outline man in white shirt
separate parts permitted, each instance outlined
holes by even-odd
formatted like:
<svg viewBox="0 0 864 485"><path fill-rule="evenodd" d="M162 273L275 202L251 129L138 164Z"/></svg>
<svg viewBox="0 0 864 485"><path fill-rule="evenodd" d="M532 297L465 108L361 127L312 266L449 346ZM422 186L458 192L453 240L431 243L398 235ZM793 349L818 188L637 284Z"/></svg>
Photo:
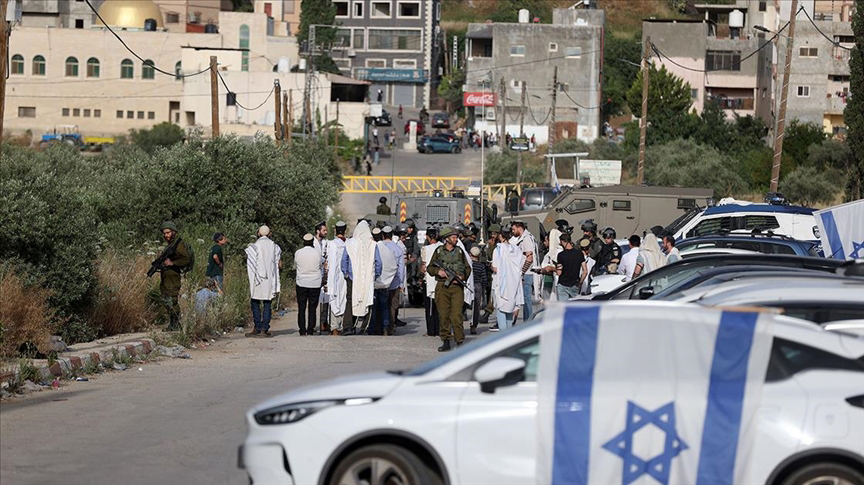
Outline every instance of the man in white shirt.
<svg viewBox="0 0 864 485"><path fill-rule="evenodd" d="M327 238L328 232L326 221L321 221L315 225L313 245L321 254L322 287L319 298L321 325L319 330L319 334L330 332L329 307L329 298L327 290L327 276L328 260L330 256L330 242Z"/></svg>
<svg viewBox="0 0 864 485"><path fill-rule="evenodd" d="M524 221L518 220L514 220L511 224L513 237L512 235L509 242L519 248L525 257L522 270L523 290L524 304L522 310L523 318L523 322L529 321L533 313L532 300L534 274L526 271L534 264L534 257L537 251L536 242L532 234L526 229Z"/></svg>
<svg viewBox="0 0 864 485"><path fill-rule="evenodd" d="M625 276L624 281L630 281L633 276L640 250L641 238L637 235L631 235L628 240L629 241L630 249L625 255L621 257L621 261L617 273Z"/></svg>
<svg viewBox="0 0 864 485"><path fill-rule="evenodd" d="M248 337L272 337L269 331L271 314L271 301L281 290L280 276L281 262L281 248L269 238L270 228L265 225L258 229L256 242L248 246L245 251L247 258L247 274L250 286L251 307L253 315L254 330L246 335Z"/></svg>
<svg viewBox="0 0 864 485"><path fill-rule="evenodd" d="M398 275L398 268L397 253L388 248L385 235L379 227L372 230L372 234L383 266L381 272L374 281L373 316L367 332L371 335L383 335L384 330L390 326L390 286Z"/></svg>
<svg viewBox="0 0 864 485"><path fill-rule="evenodd" d="M666 258L667 264L670 264L679 261L681 258L679 250L675 246L676 242L674 236L668 234L663 236L663 249L666 254Z"/></svg>
<svg viewBox="0 0 864 485"><path fill-rule="evenodd" d="M295 252L294 259L296 274L296 291L298 307L298 323L300 336L312 335L316 326L316 319L317 307L321 289L322 278L321 273L321 254L314 246L314 238L310 233L303 236L303 247ZM307 324L307 306L308 308L308 327Z"/></svg>

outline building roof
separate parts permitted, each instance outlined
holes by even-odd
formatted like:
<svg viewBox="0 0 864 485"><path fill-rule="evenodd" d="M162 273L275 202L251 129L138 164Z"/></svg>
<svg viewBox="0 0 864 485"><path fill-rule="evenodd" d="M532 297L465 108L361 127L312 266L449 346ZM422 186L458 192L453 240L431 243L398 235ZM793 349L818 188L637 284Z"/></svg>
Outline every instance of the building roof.
<svg viewBox="0 0 864 485"><path fill-rule="evenodd" d="M479 39L493 39L493 30L492 25L485 25L475 30L469 30L466 34L466 38Z"/></svg>
<svg viewBox="0 0 864 485"><path fill-rule="evenodd" d="M156 21L157 28L164 28L162 13L158 6L150 0L113 0L103 2L98 11L99 15L104 21L106 26L117 28L144 29L145 20L152 19ZM101 23L97 21L97 26Z"/></svg>
<svg viewBox="0 0 864 485"><path fill-rule="evenodd" d="M736 10L747 11L749 8L745 5L739 5L734 3L732 4L695 4L694 7L698 10L705 10L728 11Z"/></svg>

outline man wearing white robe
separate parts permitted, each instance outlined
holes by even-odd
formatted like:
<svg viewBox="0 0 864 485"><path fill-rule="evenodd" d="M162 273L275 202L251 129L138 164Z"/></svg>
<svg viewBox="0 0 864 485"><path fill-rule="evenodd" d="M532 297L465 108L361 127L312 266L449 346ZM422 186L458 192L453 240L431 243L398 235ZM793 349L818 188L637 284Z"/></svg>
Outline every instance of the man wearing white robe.
<svg viewBox="0 0 864 485"><path fill-rule="evenodd" d="M281 248L269 238L270 230L265 224L258 229L256 242L248 246L245 251L247 258L247 271L250 287L251 306L254 324L254 330L245 336L249 337L262 336L269 337L273 336L269 333L271 313L271 301L281 290L280 276L281 262Z"/></svg>
<svg viewBox="0 0 864 485"><path fill-rule="evenodd" d="M346 305L346 285L345 278L341 268L341 262L345 247L345 242L346 222L340 221L334 226L335 238L328 243L328 260L335 262L327 266L326 292L328 297L328 307L329 305L331 335L340 335L343 329L343 317Z"/></svg>
<svg viewBox="0 0 864 485"><path fill-rule="evenodd" d="M542 274L552 275L552 285L551 290L547 298L550 301L557 301L557 294L556 290L558 285L559 276L556 271L558 253L559 254L562 250L560 239L561 235L561 231L556 228L551 230L548 236L549 246L548 251L541 264Z"/></svg>
<svg viewBox="0 0 864 485"><path fill-rule="evenodd" d="M380 255L367 222L363 220L356 225L352 238L346 241L345 250L341 261L342 271L346 278L347 290L350 298L346 305L345 317L343 323L343 327L346 333L355 333L355 328L354 316L362 319L361 328L365 328L368 323L368 316L369 310L373 303L374 287L374 281L381 274L382 266Z"/></svg>
<svg viewBox="0 0 864 485"><path fill-rule="evenodd" d="M499 236L499 242L496 246L493 256L492 269L494 275L493 282L493 292L495 297L497 325L492 327L492 331L504 330L512 326L516 310L524 304L524 289L522 271L526 258L521 248L514 244L510 244L510 235L506 225Z"/></svg>
<svg viewBox="0 0 864 485"><path fill-rule="evenodd" d="M534 237L527 229L524 221L518 220L514 220L511 225L512 235L509 242L513 245L519 247L525 257L522 270L524 303L523 304L522 314L523 322L529 321L533 315L532 300L534 293L534 289L538 287L535 283L535 278L540 276L528 270L535 262L538 257L538 248Z"/></svg>
<svg viewBox="0 0 864 485"><path fill-rule="evenodd" d="M321 255L322 290L319 297L320 309L320 319L321 325L319 329L319 335L325 332L330 333L330 324L329 297L327 291L327 267L328 261L331 256L330 251L330 247L331 241L327 240L328 230L326 221L321 221L315 225L313 247L318 250Z"/></svg>
<svg viewBox="0 0 864 485"><path fill-rule="evenodd" d="M424 275L426 289L424 301L424 305L426 328L426 336L438 336L440 331L439 326L439 319L435 299L435 290L437 283L434 276L429 275L425 269L430 262L435 251L442 243L438 241L438 232L437 228L428 228L426 231L426 243L421 249L422 263L421 270Z"/></svg>

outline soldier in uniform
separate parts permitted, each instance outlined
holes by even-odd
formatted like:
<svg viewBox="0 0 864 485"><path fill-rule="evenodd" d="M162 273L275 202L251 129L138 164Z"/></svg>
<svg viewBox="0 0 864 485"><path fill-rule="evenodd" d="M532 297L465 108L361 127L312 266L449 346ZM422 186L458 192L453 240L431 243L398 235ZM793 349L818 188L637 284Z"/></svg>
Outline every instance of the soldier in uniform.
<svg viewBox="0 0 864 485"><path fill-rule="evenodd" d="M186 244L178 234L176 225L170 221L166 221L159 228L168 246L162 253L165 257L164 261L160 269L160 292L169 316L169 324L165 331L175 331L180 330L180 309L178 299L182 281L181 270L190 263L190 257Z"/></svg>
<svg viewBox="0 0 864 485"><path fill-rule="evenodd" d="M387 203L387 198L382 196L379 200L379 204L376 210L376 214L381 215L391 215L391 210Z"/></svg>
<svg viewBox="0 0 864 485"><path fill-rule="evenodd" d="M597 225L592 218L584 221L581 226L584 237L590 240L589 256L593 259L597 260L599 254L603 247L603 242L597 237Z"/></svg>
<svg viewBox="0 0 864 485"><path fill-rule="evenodd" d="M463 282L467 281L471 273L471 265L466 259L463 251L457 246L458 234L451 227L446 227L439 232L444 244L436 249L427 267L428 274L436 279L435 299L440 321L440 336L443 343L438 349L439 353L451 350L450 339L452 334L457 346L461 345L465 339L462 317L464 290L462 285L454 280L449 286L445 285L448 278L447 270L451 271Z"/></svg>
<svg viewBox="0 0 864 485"><path fill-rule="evenodd" d="M408 284L411 284L418 278L422 276L418 274L418 262L420 254L420 245L417 239L418 236L416 226L413 220L409 218L404 222L405 228L405 237L404 241L405 249L407 278Z"/></svg>
<svg viewBox="0 0 864 485"><path fill-rule="evenodd" d="M615 241L616 233L613 228L607 227L602 232L604 243L596 259L597 263L594 268L594 275L607 274L616 274L618 266L621 260L621 248Z"/></svg>

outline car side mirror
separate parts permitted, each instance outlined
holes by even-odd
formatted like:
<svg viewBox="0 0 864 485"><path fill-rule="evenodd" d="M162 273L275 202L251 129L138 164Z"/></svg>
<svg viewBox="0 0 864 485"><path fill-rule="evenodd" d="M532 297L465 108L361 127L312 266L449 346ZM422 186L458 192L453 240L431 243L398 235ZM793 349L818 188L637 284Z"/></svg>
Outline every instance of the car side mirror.
<svg viewBox="0 0 864 485"><path fill-rule="evenodd" d="M477 368L474 373L474 378L480 385L481 392L486 393L494 393L497 388L514 385L524 379L526 362L521 359L510 357L496 357Z"/></svg>
<svg viewBox="0 0 864 485"><path fill-rule="evenodd" d="M650 287L644 287L639 290L639 299L644 300L645 300L649 299L655 295L653 287L648 286Z"/></svg>

